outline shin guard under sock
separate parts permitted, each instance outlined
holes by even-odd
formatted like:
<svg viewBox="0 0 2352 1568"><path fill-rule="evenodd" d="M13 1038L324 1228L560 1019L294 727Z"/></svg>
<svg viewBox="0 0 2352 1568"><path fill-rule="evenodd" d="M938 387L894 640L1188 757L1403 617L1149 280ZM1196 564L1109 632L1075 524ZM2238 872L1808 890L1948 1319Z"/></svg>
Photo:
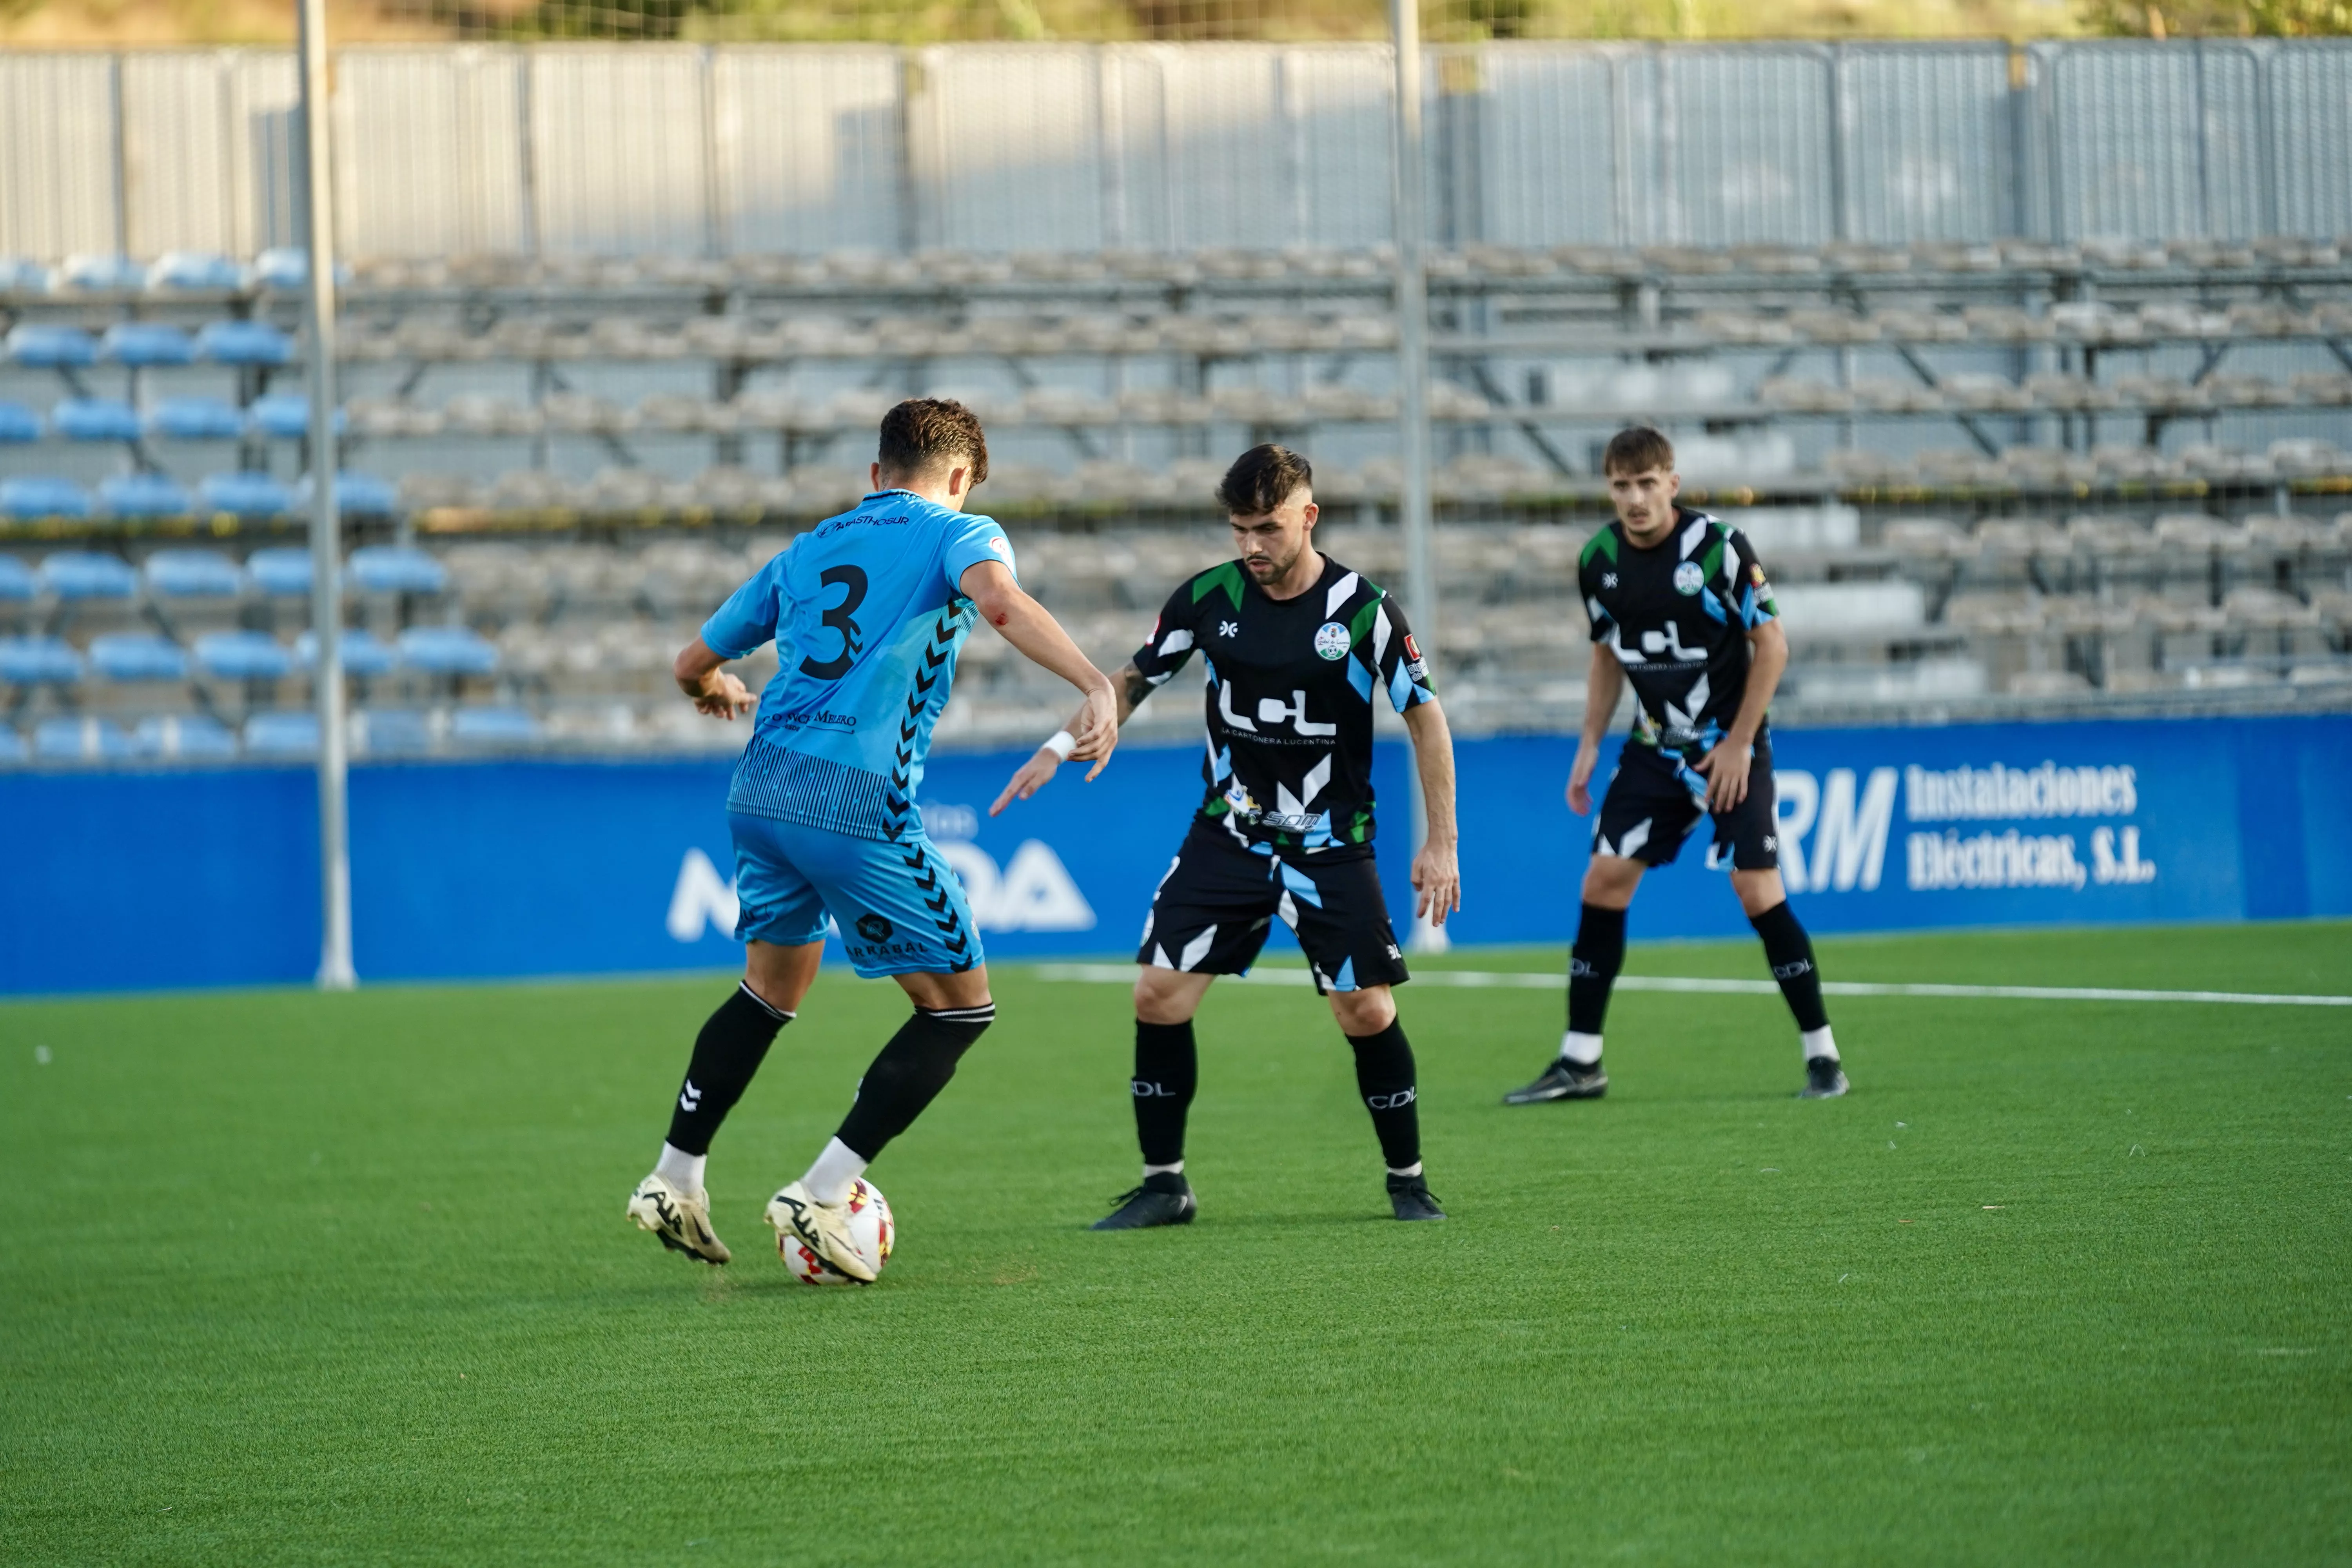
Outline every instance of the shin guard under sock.
<svg viewBox="0 0 2352 1568"><path fill-rule="evenodd" d="M934 1010L919 1008L877 1056L860 1083L856 1100L836 1134L840 1142L869 1163L915 1120L951 1079L961 1056L993 1020L993 1003L970 1008Z"/></svg>
<svg viewBox="0 0 2352 1568"><path fill-rule="evenodd" d="M1808 1033L1827 1028L1829 1022L1822 997L1821 983L1809 937L1785 900L1749 919L1761 940L1772 972L1801 1031Z"/></svg>
<svg viewBox="0 0 2352 1568"><path fill-rule="evenodd" d="M1131 1093L1143 1163L1148 1166L1171 1166L1181 1163L1187 1116L1197 1084L1197 1057L1192 1022L1167 1025L1137 1021Z"/></svg>
<svg viewBox="0 0 2352 1568"><path fill-rule="evenodd" d="M1603 908L1589 902L1582 904L1578 932L1571 951L1568 991L1568 1029L1574 1034L1600 1037L1612 985L1623 961L1627 916L1625 910Z"/></svg>
<svg viewBox="0 0 2352 1568"><path fill-rule="evenodd" d="M677 1100L667 1142L688 1155L706 1155L713 1136L754 1077L778 1032L794 1015L773 1008L740 982L736 990L708 1019L696 1041L688 1072Z"/></svg>
<svg viewBox="0 0 2352 1568"><path fill-rule="evenodd" d="M1354 1052L1358 1084L1374 1124L1387 1166L1393 1172L1415 1168L1421 1158L1418 1140L1416 1069L1413 1055L1400 1021L1394 1020L1378 1035L1348 1037Z"/></svg>

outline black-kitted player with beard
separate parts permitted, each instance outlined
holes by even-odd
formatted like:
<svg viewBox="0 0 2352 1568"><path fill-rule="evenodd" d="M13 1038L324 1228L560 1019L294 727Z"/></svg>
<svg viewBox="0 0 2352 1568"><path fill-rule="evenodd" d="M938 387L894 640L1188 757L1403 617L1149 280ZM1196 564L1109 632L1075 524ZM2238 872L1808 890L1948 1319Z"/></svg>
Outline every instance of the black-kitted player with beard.
<svg viewBox="0 0 2352 1568"><path fill-rule="evenodd" d="M1808 1099L1843 1095L1848 1088L1825 1010L1810 938L1790 908L1777 866L1777 829L1767 710L1789 655L1769 581L1746 536L1710 516L1678 504L1672 444L1654 428L1621 430L1605 447L1603 463L1617 516L1587 543L1579 572L1594 643L1581 738L1566 794L1572 810L1587 814L1599 747L1627 679L1637 699L1633 728L1601 805L1570 969L1567 1026L1558 1057L1536 1080L1505 1096L1511 1105L1601 1097L1608 1083L1601 1063L1601 1024L1625 946L1626 913L1646 868L1669 865L1703 816L1714 824L1708 868L1726 868L1800 1029Z"/></svg>
<svg viewBox="0 0 2352 1568"><path fill-rule="evenodd" d="M1219 487L1239 558L1194 575L1169 598L1148 642L1114 679L1121 723L1198 651L1204 662L1207 734L1203 800L1151 906L1138 956L1133 1096L1144 1177L1095 1228L1113 1231L1191 1222L1197 1204L1183 1172L1183 1131L1198 1076L1192 1018L1214 975L1246 973L1277 916L1294 931L1354 1055L1358 1082L1383 1152L1392 1212L1401 1221L1445 1217L1424 1178L1418 1142L1416 1067L1391 993L1409 976L1385 905L1373 858L1372 701L1385 699L1402 714L1414 747L1427 811L1426 837L1412 866L1417 913L1441 924L1459 905L1452 742L1422 654L1394 603L1380 587L1315 549L1311 468L1299 455L1268 444L1235 460ZM1043 787L1071 750L1065 730L1016 773L991 813Z"/></svg>

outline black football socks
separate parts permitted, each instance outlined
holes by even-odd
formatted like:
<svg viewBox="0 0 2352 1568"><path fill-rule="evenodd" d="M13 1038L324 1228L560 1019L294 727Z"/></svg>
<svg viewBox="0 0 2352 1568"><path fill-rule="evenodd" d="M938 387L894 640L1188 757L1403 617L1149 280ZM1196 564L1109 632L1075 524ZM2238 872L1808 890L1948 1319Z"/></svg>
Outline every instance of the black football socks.
<svg viewBox="0 0 2352 1568"><path fill-rule="evenodd" d="M1187 1117L1197 1086L1197 1053L1192 1022L1156 1024L1137 1020L1133 1073L1130 1085L1142 1161L1147 1168L1177 1166L1181 1163Z"/></svg>
<svg viewBox="0 0 2352 1568"><path fill-rule="evenodd" d="M667 1142L684 1154L706 1155L712 1139L757 1072L782 1026L794 1016L771 1006L741 983L707 1021L698 1037L674 1111Z"/></svg>
<svg viewBox="0 0 2352 1568"><path fill-rule="evenodd" d="M1417 1172L1421 1158L1418 1136L1416 1068L1412 1050L1400 1021L1395 1019L1379 1034L1364 1037L1348 1037L1354 1052L1359 1088L1374 1124L1387 1166L1393 1173Z"/></svg>
<svg viewBox="0 0 2352 1568"><path fill-rule="evenodd" d="M1581 907L1579 928L1571 951L1568 988L1568 1031L1574 1034L1600 1037L1612 986L1624 956L1627 911L1585 903Z"/></svg>
<svg viewBox="0 0 2352 1568"><path fill-rule="evenodd" d="M1773 975L1801 1031L1809 1036L1830 1027L1810 938L1785 900L1749 920L1761 940Z"/></svg>
<svg viewBox="0 0 2352 1568"><path fill-rule="evenodd" d="M931 1010L919 1007L874 1059L858 1087L857 1097L835 1136L864 1161L872 1162L889 1142L904 1131L951 1079L961 1058L994 1019L992 1003L971 1008Z"/></svg>

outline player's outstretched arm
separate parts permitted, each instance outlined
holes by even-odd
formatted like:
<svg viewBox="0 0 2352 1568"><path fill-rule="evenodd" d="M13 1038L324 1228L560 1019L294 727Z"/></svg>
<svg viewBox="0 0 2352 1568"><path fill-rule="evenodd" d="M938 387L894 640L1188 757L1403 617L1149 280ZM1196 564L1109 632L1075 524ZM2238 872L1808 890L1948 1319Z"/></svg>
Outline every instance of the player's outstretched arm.
<svg viewBox="0 0 2352 1568"><path fill-rule="evenodd" d="M1708 777L1709 809L1718 813L1731 810L1746 798L1751 768L1753 743L1790 658L1784 632L1776 619L1765 621L1748 633L1751 647L1751 660L1740 705L1727 734L1696 766Z"/></svg>
<svg viewBox="0 0 2352 1568"><path fill-rule="evenodd" d="M1087 777L1097 777L1117 744L1118 722L1118 699L1110 679L1090 662L1049 612L1020 588L1009 569L998 562L985 561L971 566L960 578L959 590L976 605L982 617L1029 659L1076 687L1084 699L1070 729L1075 741L1072 755L1097 763Z"/></svg>
<svg viewBox="0 0 2352 1568"><path fill-rule="evenodd" d="M758 700L738 677L721 668L725 660L698 636L674 660L673 674L680 688L700 712L729 721L755 708Z"/></svg>
<svg viewBox="0 0 2352 1568"><path fill-rule="evenodd" d="M1411 879L1416 893L1416 915L1440 926L1461 906L1454 771L1450 727L1437 701L1433 700L1412 704L1402 714L1414 748L1425 810L1427 834L1413 860Z"/></svg>
<svg viewBox="0 0 2352 1568"><path fill-rule="evenodd" d="M1060 733L1040 747L1017 771L990 808L990 816L998 816L1013 801L1029 799L1055 776L1065 754L1058 749L1066 736L1073 736L1086 711L1083 705ZM1155 688L1130 659L1112 679L1117 704L1117 721L1122 726Z"/></svg>
<svg viewBox="0 0 2352 1568"><path fill-rule="evenodd" d="M1604 738L1624 685L1624 672L1612 647L1605 643L1595 643L1588 673L1586 705L1580 742L1566 792L1567 803L1577 815L1588 815L1592 808L1589 784L1597 765L1600 745Z"/></svg>

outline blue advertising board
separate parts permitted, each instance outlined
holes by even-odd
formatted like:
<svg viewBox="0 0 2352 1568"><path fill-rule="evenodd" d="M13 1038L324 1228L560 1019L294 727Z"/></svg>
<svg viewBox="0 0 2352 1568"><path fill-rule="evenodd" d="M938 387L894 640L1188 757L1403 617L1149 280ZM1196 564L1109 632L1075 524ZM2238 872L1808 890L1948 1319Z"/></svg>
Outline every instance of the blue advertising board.
<svg viewBox="0 0 2352 1568"><path fill-rule="evenodd" d="M2339 822L2352 776L2352 715L2324 717L1787 731L1776 734L1779 834L1786 882L1809 927L1822 931L2182 921L2352 915L2352 839ZM355 956L363 980L613 973L733 965L731 858L722 805L730 762L548 761L360 765L351 774ZM6 898L0 909L0 994L302 982L317 952L315 796L306 770L226 770L0 773ZM1197 749L1126 747L1093 785L1070 768L1036 798L986 816L1017 754L946 754L933 758L921 802L931 834L965 884L992 957L1129 953L1200 792ZM1458 746L1465 904L1452 929L1458 943L1565 942L1572 932L1591 828L1561 801L1573 741L1537 736L1466 742ZM1743 934L1748 928L1721 874L1705 869L1703 826L1677 864L1647 878L1632 922L1635 938ZM1383 880L1401 925L1410 906L1407 749L1391 742L1379 755Z"/></svg>

